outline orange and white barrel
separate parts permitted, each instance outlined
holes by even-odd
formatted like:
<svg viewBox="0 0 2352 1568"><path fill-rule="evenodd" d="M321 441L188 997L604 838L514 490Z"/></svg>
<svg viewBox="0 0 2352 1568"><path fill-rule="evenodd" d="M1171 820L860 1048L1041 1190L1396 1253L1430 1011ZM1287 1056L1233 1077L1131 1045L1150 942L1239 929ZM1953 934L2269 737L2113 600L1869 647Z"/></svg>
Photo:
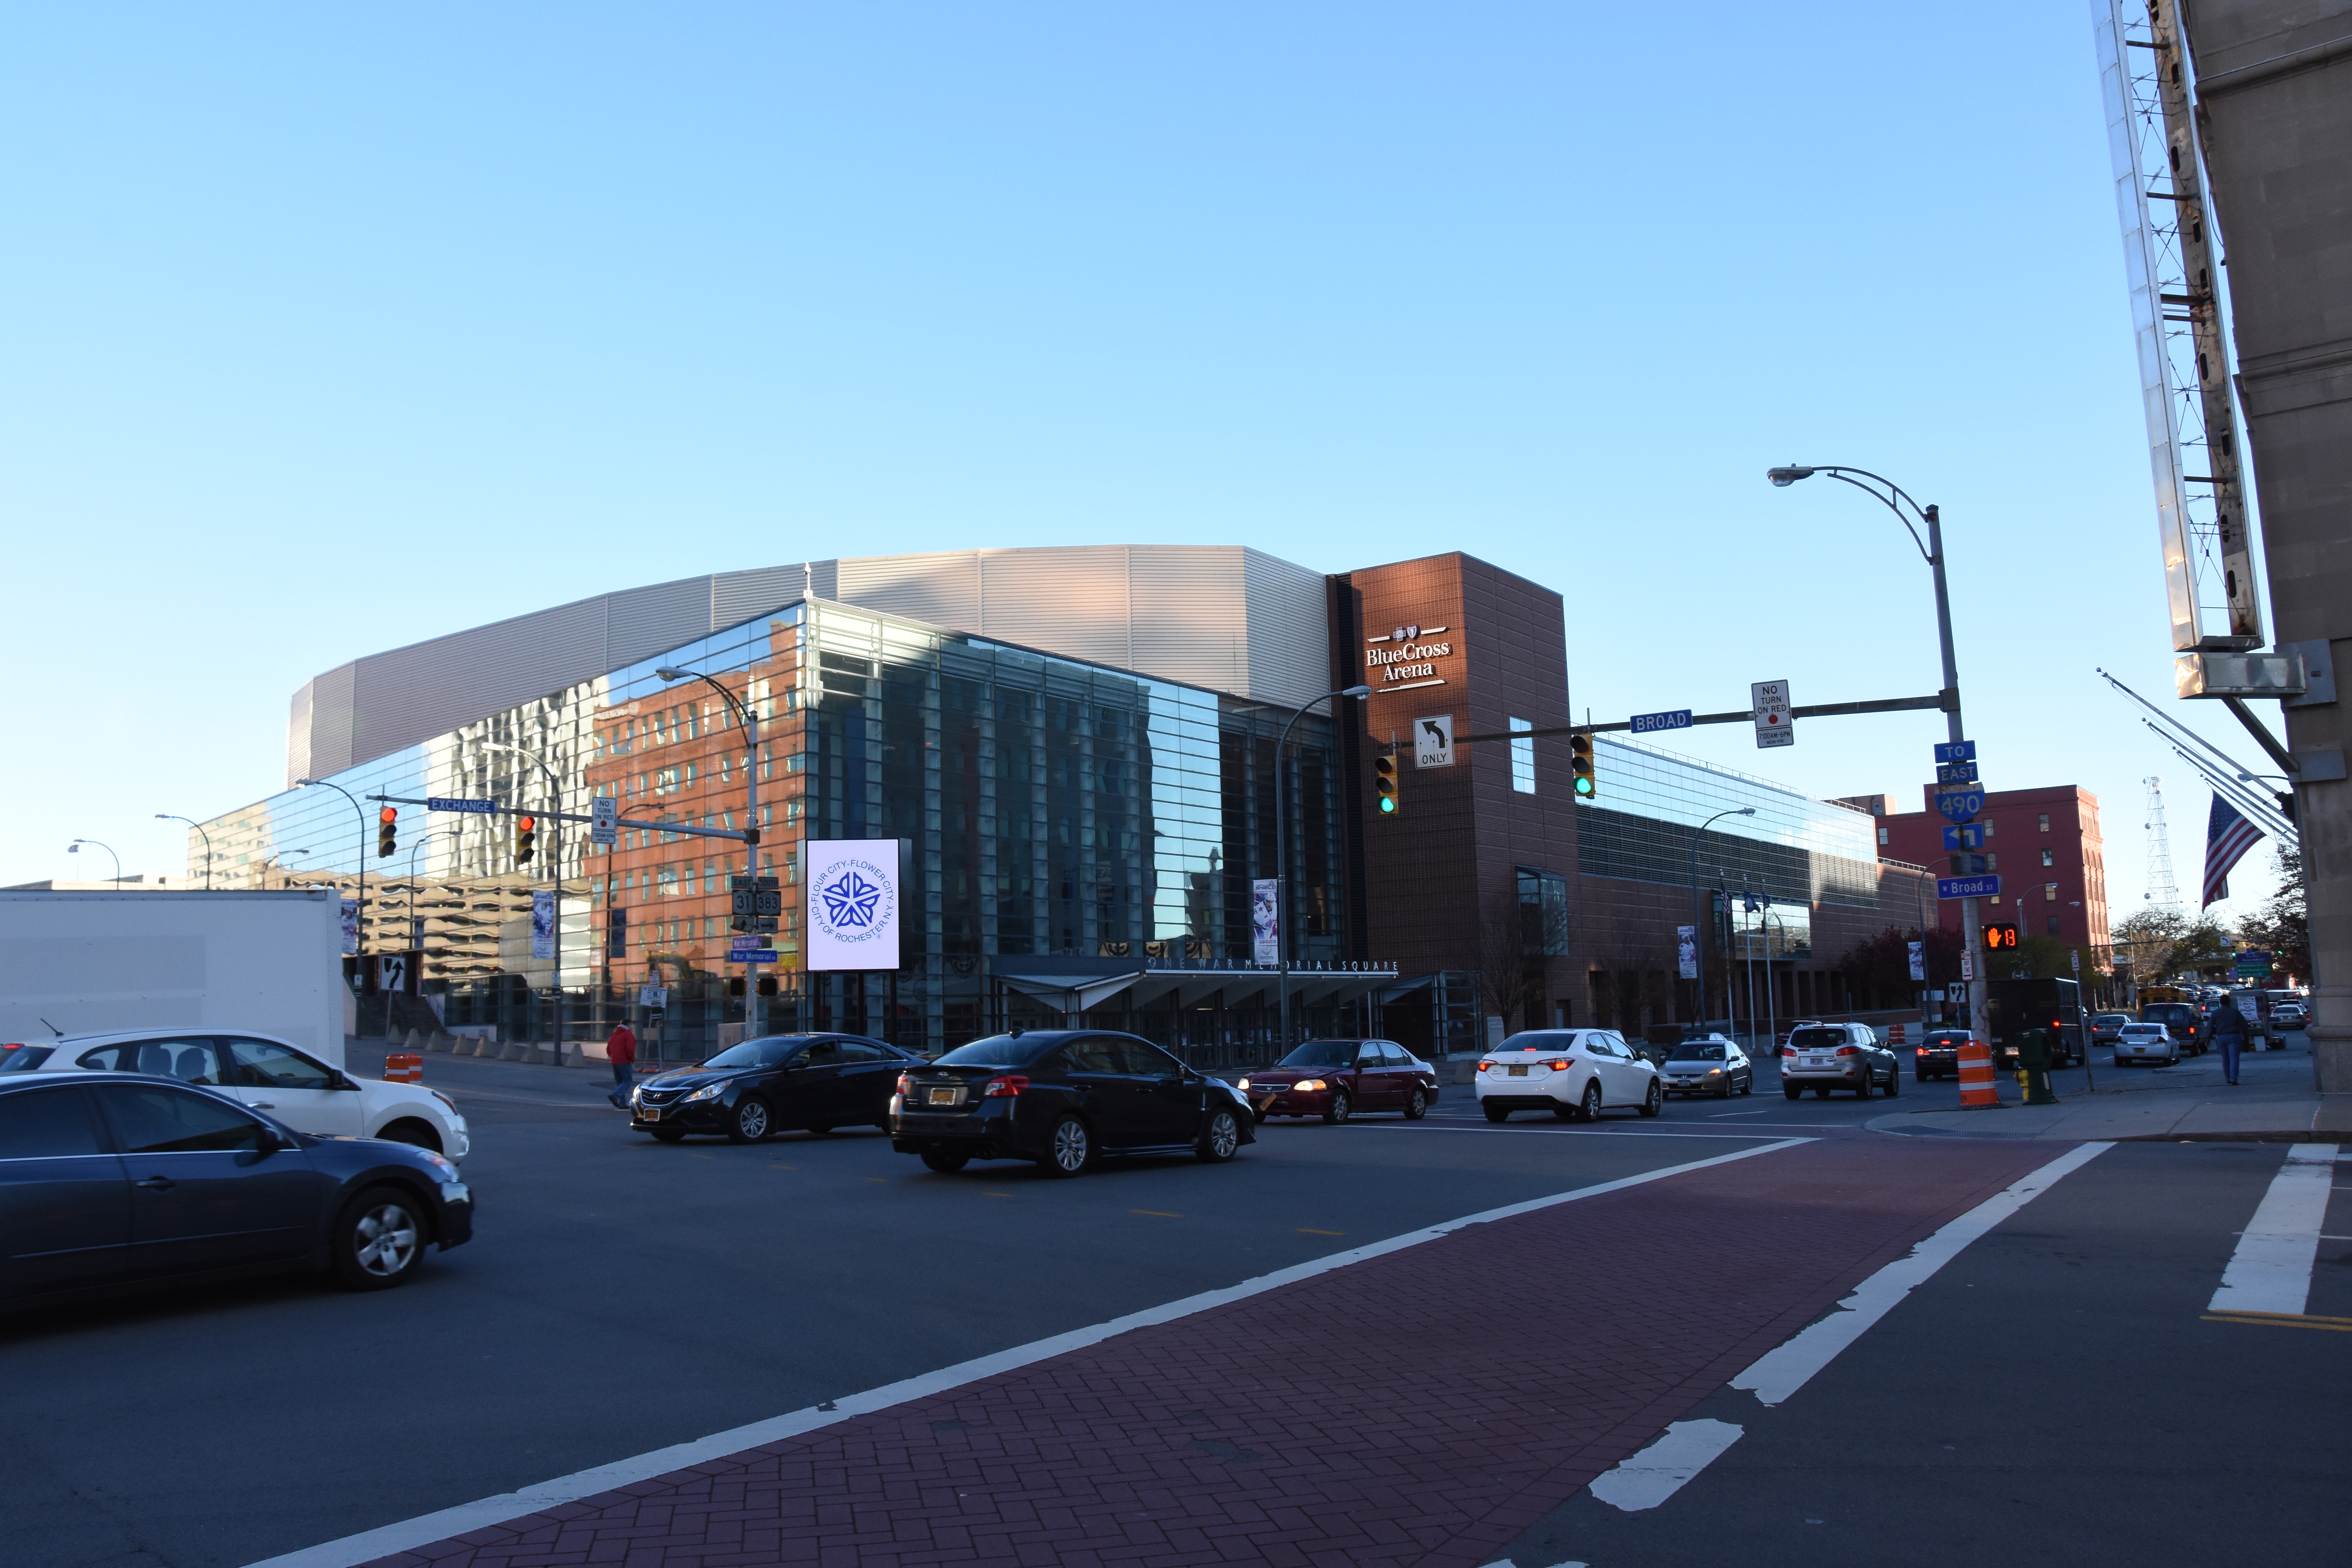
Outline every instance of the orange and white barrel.
<svg viewBox="0 0 2352 1568"><path fill-rule="evenodd" d="M1963 1108L1989 1108L2000 1105L1989 1045L1984 1040L1971 1033L1959 1047L1957 1054L1958 1080Z"/></svg>
<svg viewBox="0 0 2352 1568"><path fill-rule="evenodd" d="M421 1084L423 1074L423 1058L421 1054L402 1052L387 1053L384 1063L383 1077L386 1081Z"/></svg>
<svg viewBox="0 0 2352 1568"><path fill-rule="evenodd" d="M1896 1047L1902 1047L1906 1043L1906 1026L1899 1022L1892 1025L1890 1030L1890 1044Z"/></svg>

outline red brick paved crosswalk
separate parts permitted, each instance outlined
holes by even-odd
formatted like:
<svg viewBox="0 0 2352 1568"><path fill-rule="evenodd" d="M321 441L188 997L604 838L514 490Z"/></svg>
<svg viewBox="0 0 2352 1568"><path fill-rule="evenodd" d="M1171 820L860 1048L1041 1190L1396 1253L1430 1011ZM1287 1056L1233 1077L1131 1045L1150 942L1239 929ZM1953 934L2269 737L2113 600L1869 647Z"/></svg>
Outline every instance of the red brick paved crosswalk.
<svg viewBox="0 0 2352 1568"><path fill-rule="evenodd" d="M835 1568L926 1568L929 1564L1157 1568L1223 1563L1475 1565L1920 1238L2054 1155L2052 1145L1880 1139L1817 1142L1465 1230L898 1407L377 1561L376 1568L539 1568L562 1564L704 1568L792 1563Z"/></svg>

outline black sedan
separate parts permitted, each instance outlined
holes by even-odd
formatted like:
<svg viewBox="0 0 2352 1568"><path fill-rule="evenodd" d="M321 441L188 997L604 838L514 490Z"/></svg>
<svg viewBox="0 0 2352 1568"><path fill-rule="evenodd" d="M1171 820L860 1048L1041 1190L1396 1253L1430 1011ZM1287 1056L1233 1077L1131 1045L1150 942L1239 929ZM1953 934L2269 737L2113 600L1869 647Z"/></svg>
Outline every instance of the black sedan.
<svg viewBox="0 0 2352 1568"><path fill-rule="evenodd" d="M0 1080L0 1309L25 1309L163 1286L184 1286L291 1269L327 1272L348 1289L383 1289L413 1279L431 1245L448 1249L471 1238L473 1204L455 1165L438 1154L405 1143L302 1135L212 1090L154 1076L25 1077Z"/></svg>
<svg viewBox="0 0 2352 1568"><path fill-rule="evenodd" d="M1206 1163L1224 1162L1255 1136L1249 1103L1233 1085L1193 1070L1146 1040L1124 1034L1059 1030L1019 1032L975 1041L901 1075L888 1121L895 1150L919 1155L931 1170L951 1173L976 1158L1031 1160L1057 1176L1078 1176L1102 1155L1192 1153Z"/></svg>
<svg viewBox="0 0 2352 1568"><path fill-rule="evenodd" d="M823 1033L758 1037L729 1047L698 1065L658 1073L635 1088L630 1102L631 1125L664 1142L677 1142L691 1132L726 1136L734 1142L758 1142L781 1131L801 1129L823 1134L843 1125L886 1128L898 1073L926 1058L882 1042L856 1035Z"/></svg>

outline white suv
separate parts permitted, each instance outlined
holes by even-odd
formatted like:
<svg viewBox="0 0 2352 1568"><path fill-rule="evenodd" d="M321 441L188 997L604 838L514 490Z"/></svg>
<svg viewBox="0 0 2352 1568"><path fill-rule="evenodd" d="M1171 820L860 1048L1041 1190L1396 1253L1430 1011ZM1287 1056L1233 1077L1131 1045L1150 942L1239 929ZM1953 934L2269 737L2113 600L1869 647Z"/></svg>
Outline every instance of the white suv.
<svg viewBox="0 0 2352 1568"><path fill-rule="evenodd" d="M121 1071L151 1074L218 1090L312 1136L375 1138L417 1145L457 1161L469 1152L468 1124L450 1099L420 1085L354 1079L285 1042L260 1034L161 1029L67 1037L43 1045L25 1044L0 1048L0 1071Z"/></svg>
<svg viewBox="0 0 2352 1568"><path fill-rule="evenodd" d="M1482 1058L1477 1067L1475 1089L1487 1121L1501 1123L1516 1110L1541 1110L1562 1119L1595 1121L1605 1108L1636 1109L1643 1116L1657 1116L1664 1101L1655 1065L1631 1050L1615 1030L1533 1030L1512 1036Z"/></svg>

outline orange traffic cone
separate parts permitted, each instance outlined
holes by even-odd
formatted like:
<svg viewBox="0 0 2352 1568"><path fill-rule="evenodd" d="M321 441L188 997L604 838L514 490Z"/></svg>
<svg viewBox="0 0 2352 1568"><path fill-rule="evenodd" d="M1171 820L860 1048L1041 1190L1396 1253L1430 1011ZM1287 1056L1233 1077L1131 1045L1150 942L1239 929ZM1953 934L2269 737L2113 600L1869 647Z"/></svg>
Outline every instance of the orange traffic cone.
<svg viewBox="0 0 2352 1568"><path fill-rule="evenodd" d="M1963 1108L1992 1108L2000 1104L1996 1088L1989 1045L1972 1032L1958 1051L1958 1080Z"/></svg>

